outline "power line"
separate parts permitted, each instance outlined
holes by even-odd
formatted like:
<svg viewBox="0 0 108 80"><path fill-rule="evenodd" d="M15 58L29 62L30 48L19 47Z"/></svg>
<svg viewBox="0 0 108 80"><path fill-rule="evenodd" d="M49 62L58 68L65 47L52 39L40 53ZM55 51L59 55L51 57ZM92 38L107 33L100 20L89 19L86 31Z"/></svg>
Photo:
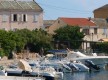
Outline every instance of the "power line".
<svg viewBox="0 0 108 80"><path fill-rule="evenodd" d="M46 17L51 20L54 20L52 18L44 13L45 17Z"/></svg>
<svg viewBox="0 0 108 80"><path fill-rule="evenodd" d="M37 3L44 7L44 13L45 17L44 18L46 17L52 20L53 19L53 15L51 16L48 15L47 12L51 12L55 11L54 14L56 15L57 13L57 16L59 12L60 13L62 14L59 16L63 16L61 15L65 13L71 15L78 13L76 14L80 13L79 14L89 15L88 14L93 12L89 11L84 11L72 9L60 7L47 4L39 3ZM52 10L54 11L51 11ZM74 15L74 17L75 17L75 16Z"/></svg>
<svg viewBox="0 0 108 80"><path fill-rule="evenodd" d="M39 3L39 4L44 6L48 8L51 8L52 10L52 8L56 10L66 11L75 13L79 13L86 14L92 12L90 11L84 11L72 9L60 7L51 5L46 4L48 5L41 3Z"/></svg>
<svg viewBox="0 0 108 80"><path fill-rule="evenodd" d="M89 14L90 12L89 13L79 12L66 10L63 9L63 10L56 8L53 8L49 7L51 8L47 7L48 9L46 10L51 9L49 10L54 10L55 9L55 11L61 12L74 14L78 13L83 14Z"/></svg>
<svg viewBox="0 0 108 80"><path fill-rule="evenodd" d="M55 10L54 14L51 16L56 15L58 15L59 12L60 16L63 16L61 15L66 14L73 15L77 13L71 12L62 11L58 10ZM48 11L45 12L52 12L50 11L46 10ZM85 15L90 15L88 14L82 14ZM81 14L80 12L79 15ZM60 14L60 13L61 13L62 14ZM74 17L75 17L75 16L74 15Z"/></svg>

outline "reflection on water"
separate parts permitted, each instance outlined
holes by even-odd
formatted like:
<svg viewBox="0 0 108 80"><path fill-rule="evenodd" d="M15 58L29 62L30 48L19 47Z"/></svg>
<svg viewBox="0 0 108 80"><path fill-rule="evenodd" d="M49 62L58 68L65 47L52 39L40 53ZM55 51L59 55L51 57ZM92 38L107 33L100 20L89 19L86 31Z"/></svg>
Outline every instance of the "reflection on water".
<svg viewBox="0 0 108 80"><path fill-rule="evenodd" d="M97 72L82 72L68 73L64 73L64 80L108 80L108 71L99 71Z"/></svg>

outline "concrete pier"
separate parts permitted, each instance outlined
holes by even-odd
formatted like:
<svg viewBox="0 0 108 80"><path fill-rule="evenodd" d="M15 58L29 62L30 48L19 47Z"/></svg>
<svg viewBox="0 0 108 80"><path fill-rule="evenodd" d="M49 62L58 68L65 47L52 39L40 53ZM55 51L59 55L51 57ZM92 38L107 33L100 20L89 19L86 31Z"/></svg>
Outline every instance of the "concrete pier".
<svg viewBox="0 0 108 80"><path fill-rule="evenodd" d="M13 76L0 76L0 80L46 80L44 78L38 77L25 77Z"/></svg>

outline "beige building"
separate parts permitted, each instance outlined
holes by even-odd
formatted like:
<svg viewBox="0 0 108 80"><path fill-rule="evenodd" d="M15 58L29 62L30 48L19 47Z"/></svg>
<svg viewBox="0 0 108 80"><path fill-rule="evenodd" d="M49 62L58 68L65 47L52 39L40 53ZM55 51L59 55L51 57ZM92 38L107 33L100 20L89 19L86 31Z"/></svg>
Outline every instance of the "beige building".
<svg viewBox="0 0 108 80"><path fill-rule="evenodd" d="M108 24L106 20L107 19L96 18L90 19L92 18L58 18L55 22L55 23L50 26L48 31L49 31L50 34L54 34L54 31L59 28L62 27L67 26L65 25L78 26L80 27L80 31L83 31L85 34L84 40L89 41L95 41L96 42L103 38L108 38ZM83 44L85 45L83 46L90 47L90 44L88 43L87 44Z"/></svg>
<svg viewBox="0 0 108 80"><path fill-rule="evenodd" d="M50 27L56 20L44 20L43 22L43 26L46 32L47 30L47 33Z"/></svg>
<svg viewBox="0 0 108 80"><path fill-rule="evenodd" d="M0 0L0 29L3 29L8 31L9 30L23 29L26 28L30 30L37 29L35 28L39 29L43 27L43 9L33 0Z"/></svg>
<svg viewBox="0 0 108 80"><path fill-rule="evenodd" d="M97 31L97 35L94 35L93 39L94 37L94 41L97 41L101 39L108 38L108 23L106 19L98 18L93 18L92 21L98 26Z"/></svg>
<svg viewBox="0 0 108 80"><path fill-rule="evenodd" d="M105 41L102 39L106 39L104 40L108 39L108 4L105 5L94 10L94 19L91 19L97 24L95 25L99 26L98 33L98 37L100 40L101 42L101 40Z"/></svg>
<svg viewBox="0 0 108 80"><path fill-rule="evenodd" d="M56 22L49 27L49 32L47 33L54 34L54 31L59 28L62 27L67 26L65 25L78 26L80 27L80 31L83 31L87 37L90 37L86 39L87 38L84 38L88 41L89 41L93 40L91 39L91 34L94 34L92 35L97 34L97 30L98 26L96 26L96 24L92 21L86 18L68 18L63 17L59 18L55 21ZM88 36L89 34L90 36Z"/></svg>
<svg viewBox="0 0 108 80"><path fill-rule="evenodd" d="M108 4L107 4L103 6L94 10L94 18L102 18L107 19L108 17Z"/></svg>

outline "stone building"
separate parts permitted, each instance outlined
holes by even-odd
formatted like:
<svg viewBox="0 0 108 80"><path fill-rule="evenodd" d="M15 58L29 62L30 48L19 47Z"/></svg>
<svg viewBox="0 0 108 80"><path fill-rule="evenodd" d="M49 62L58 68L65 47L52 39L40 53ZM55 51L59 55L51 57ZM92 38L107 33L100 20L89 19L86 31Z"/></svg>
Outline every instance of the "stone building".
<svg viewBox="0 0 108 80"><path fill-rule="evenodd" d="M94 14L94 18L102 18L107 19L108 17L108 4L107 4L103 6L94 10L93 12Z"/></svg>
<svg viewBox="0 0 108 80"><path fill-rule="evenodd" d="M47 31L48 33L49 27L57 20L44 20L43 22L43 26L46 32Z"/></svg>
<svg viewBox="0 0 108 80"><path fill-rule="evenodd" d="M9 30L23 29L26 28L30 30L37 29L35 28L39 29L43 27L43 9L33 0L0 0L0 29L3 29L8 31Z"/></svg>

